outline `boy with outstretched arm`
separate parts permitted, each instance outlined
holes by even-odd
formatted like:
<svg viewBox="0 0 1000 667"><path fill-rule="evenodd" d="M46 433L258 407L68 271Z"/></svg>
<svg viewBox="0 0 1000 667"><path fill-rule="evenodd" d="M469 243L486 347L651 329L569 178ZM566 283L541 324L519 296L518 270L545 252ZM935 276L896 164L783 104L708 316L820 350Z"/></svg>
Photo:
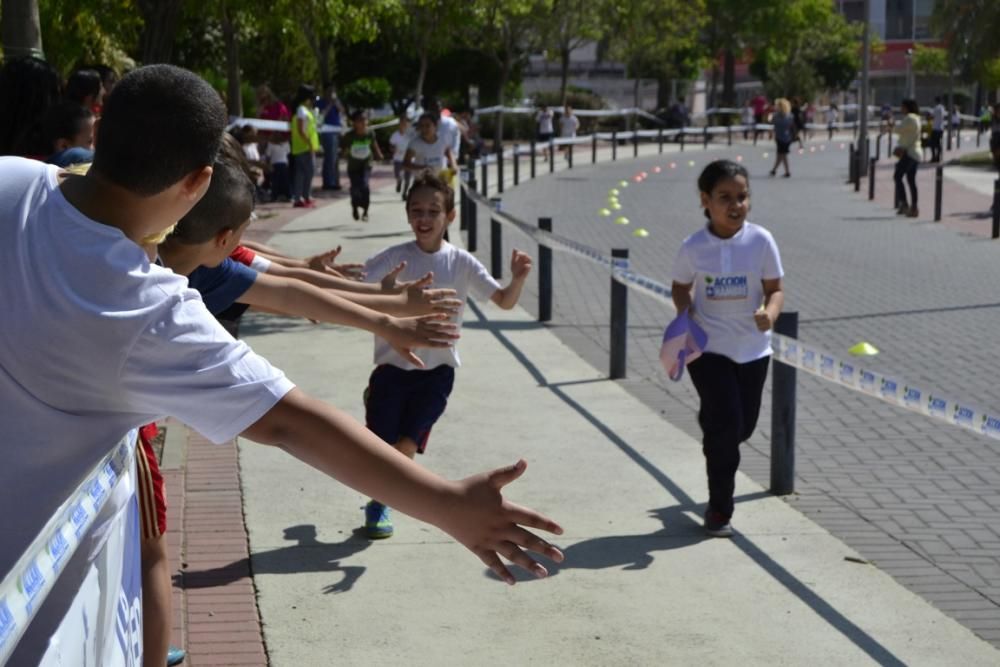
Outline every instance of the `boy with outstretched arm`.
<svg viewBox="0 0 1000 667"><path fill-rule="evenodd" d="M402 263L406 265L399 277L404 280L431 273L437 286L454 289L462 304L454 320L460 328L466 295L471 291L477 298L488 299L508 311L516 305L531 267L531 257L515 248L511 260L512 281L503 288L473 255L443 239L448 227L455 216L454 190L431 169L419 173L410 187L406 203L407 218L415 237L413 241L388 248L369 260L365 266L367 279L374 281ZM388 341L376 336L374 358L376 365L365 393L366 424L374 433L411 459L424 452L431 429L443 413L454 383L454 369L460 365L456 347L428 350L422 354L424 368L420 367L393 351ZM394 533L386 498L378 497L365 506L365 530L370 539L388 538Z"/></svg>
<svg viewBox="0 0 1000 667"><path fill-rule="evenodd" d="M464 544L507 583L515 581L500 556L543 577L546 571L522 550L526 548L560 560L559 550L519 526L559 533L559 526L542 515L503 500L500 490L523 473L525 462L458 481L445 480L399 454L343 412L304 393L264 359L222 330L184 278L150 262L141 245L185 216L206 192L227 118L222 100L206 82L188 71L164 64L138 68L122 79L106 101L97 135L93 167L86 176L66 178L57 167L19 158L0 158L0 299L7 311L0 323L0 421L4 426L4 445L0 450L0 506L19 508L6 516L0 551L0 572L5 576L78 482L125 433L170 414L215 442L227 442L238 435L277 447L362 492L377 496L417 518L434 524ZM21 659L33 665L44 652L47 641L29 642ZM109 499L104 515L114 516L128 508L127 497ZM142 644L126 627L128 645Z"/></svg>

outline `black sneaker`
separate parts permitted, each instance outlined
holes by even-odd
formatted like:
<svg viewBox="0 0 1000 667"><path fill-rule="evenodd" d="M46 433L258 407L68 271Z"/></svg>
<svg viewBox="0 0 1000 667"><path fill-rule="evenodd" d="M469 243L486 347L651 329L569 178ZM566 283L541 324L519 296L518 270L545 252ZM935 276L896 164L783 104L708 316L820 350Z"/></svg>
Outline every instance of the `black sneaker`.
<svg viewBox="0 0 1000 667"><path fill-rule="evenodd" d="M358 210L355 206L353 209L352 207L352 215L354 220L359 220L359 215Z"/></svg>
<svg viewBox="0 0 1000 667"><path fill-rule="evenodd" d="M401 192L402 184L401 180L397 180L396 183L396 191L397 193Z"/></svg>
<svg viewBox="0 0 1000 667"><path fill-rule="evenodd" d="M727 538L733 536L733 530L729 519L720 513L708 508L705 513L704 522L704 529L707 534L713 537L723 537Z"/></svg>
<svg viewBox="0 0 1000 667"><path fill-rule="evenodd" d="M368 213L367 211L364 211L362 215L361 220L365 222L368 222L369 218Z"/></svg>

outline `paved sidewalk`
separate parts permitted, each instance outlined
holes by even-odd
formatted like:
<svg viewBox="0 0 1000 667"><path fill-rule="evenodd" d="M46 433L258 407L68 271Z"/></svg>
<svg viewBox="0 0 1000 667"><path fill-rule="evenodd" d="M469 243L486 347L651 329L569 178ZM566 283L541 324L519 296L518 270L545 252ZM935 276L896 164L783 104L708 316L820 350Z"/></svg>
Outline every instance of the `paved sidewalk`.
<svg viewBox="0 0 1000 667"><path fill-rule="evenodd" d="M461 347L464 360L450 404L421 463L454 477L528 458L528 473L508 488L508 496L551 514L568 529L559 541L568 557L548 581L524 581L511 589L492 579L474 557L433 529L397 515L397 536L374 545L355 534L366 499L271 448L240 442L240 466L253 574L268 654L273 665L352 664L394 665L607 664L816 664L997 664L1000 653L863 560L856 552L742 475L738 481L737 539L705 540L700 527L705 481L699 445L580 358L522 310L507 312L476 304L469 308ZM361 393L371 369L371 337L355 330L252 315L242 326L242 337L281 367L305 389L361 417ZM298 255L343 243L346 259L360 260L384 246L411 238L397 194L383 190L376 195L370 224L350 222L342 202L301 217L270 239L276 246ZM186 578L205 577L230 566L221 559L186 569Z"/></svg>

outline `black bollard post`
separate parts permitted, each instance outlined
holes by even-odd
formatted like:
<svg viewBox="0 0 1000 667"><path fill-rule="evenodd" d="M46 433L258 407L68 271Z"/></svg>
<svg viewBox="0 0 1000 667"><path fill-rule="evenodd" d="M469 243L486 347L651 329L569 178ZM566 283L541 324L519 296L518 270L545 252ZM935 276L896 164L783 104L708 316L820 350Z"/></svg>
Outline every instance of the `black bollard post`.
<svg viewBox="0 0 1000 667"><path fill-rule="evenodd" d="M658 143L658 151L661 155L663 152L663 129L661 126L658 130L658 135L657 139Z"/></svg>
<svg viewBox="0 0 1000 667"><path fill-rule="evenodd" d="M484 197L488 197L488 155L485 155L482 161L481 170L481 192Z"/></svg>
<svg viewBox="0 0 1000 667"><path fill-rule="evenodd" d="M728 146L732 146L732 126L728 124L727 129L727 142Z"/></svg>
<svg viewBox="0 0 1000 667"><path fill-rule="evenodd" d="M890 130L887 134L888 137L887 142L887 159L892 156L893 152L893 132Z"/></svg>
<svg viewBox="0 0 1000 667"><path fill-rule="evenodd" d="M828 141L832 141L834 132L834 126L831 122L828 126Z"/></svg>
<svg viewBox="0 0 1000 667"><path fill-rule="evenodd" d="M497 193L503 193L504 189L504 154L502 146L497 151Z"/></svg>
<svg viewBox="0 0 1000 667"><path fill-rule="evenodd" d="M939 222L942 218L943 196L943 166L937 166L935 174L935 193L934 216L934 221Z"/></svg>
<svg viewBox="0 0 1000 667"><path fill-rule="evenodd" d="M597 160L597 134L596 130L592 136L592 164L596 164Z"/></svg>
<svg viewBox="0 0 1000 667"><path fill-rule="evenodd" d="M771 460L770 493L777 495L787 495L794 492L795 461L796 382L796 368L777 361L773 366L772 381ZM774 332L790 338L797 338L798 320L798 312L791 311L780 314L775 324Z"/></svg>
<svg viewBox="0 0 1000 667"><path fill-rule="evenodd" d="M502 227L500 222L495 216L491 216L490 237L491 275L498 280L502 280ZM495 211L500 211L501 205L501 200L498 196L490 199L491 208Z"/></svg>
<svg viewBox="0 0 1000 667"><path fill-rule="evenodd" d="M679 137L680 151L684 153L685 147L685 132L683 126L679 130Z"/></svg>
<svg viewBox="0 0 1000 667"><path fill-rule="evenodd" d="M638 130L633 130L633 157L638 157L639 145L639 137Z"/></svg>
<svg viewBox="0 0 1000 667"><path fill-rule="evenodd" d="M709 142L709 136L708 127L707 124L703 131L703 149L707 150Z"/></svg>
<svg viewBox="0 0 1000 667"><path fill-rule="evenodd" d="M628 287L611 277L610 362L610 379L621 379L626 377L627 328L628 312ZM612 249L612 257L628 260L629 250L625 249Z"/></svg>
<svg viewBox="0 0 1000 667"><path fill-rule="evenodd" d="M994 190L992 212L992 239L1000 238L1000 178L994 181Z"/></svg>
<svg viewBox="0 0 1000 667"><path fill-rule="evenodd" d="M875 199L875 167L876 169L877 158L872 157L869 164L868 185L869 190L868 194L869 202Z"/></svg>
<svg viewBox="0 0 1000 667"><path fill-rule="evenodd" d="M468 210L473 201L467 191L468 187L474 187L470 185L474 179L474 161L470 158L465 169L465 174L461 176L462 180L466 185L466 187L460 187L460 206L459 210L460 214L459 227L460 231L466 230L468 221Z"/></svg>
<svg viewBox="0 0 1000 667"><path fill-rule="evenodd" d="M533 180L536 176L536 143L533 138L530 145L530 176Z"/></svg>
<svg viewBox="0 0 1000 667"><path fill-rule="evenodd" d="M759 133L756 127L756 120L753 124L753 145L755 146L757 145L758 137Z"/></svg>
<svg viewBox="0 0 1000 667"><path fill-rule="evenodd" d="M478 206L474 198L470 194L468 205L468 219L466 227L467 235L467 250L472 253L476 252L477 246L477 222ZM475 193L477 185L475 178L474 166L470 171L469 188L471 193Z"/></svg>
<svg viewBox="0 0 1000 667"><path fill-rule="evenodd" d="M553 287L552 282L552 249L539 243L538 252L539 265L538 276L538 321L545 322L551 320ZM542 217L537 220L540 229L548 232L552 232L552 218Z"/></svg>
<svg viewBox="0 0 1000 667"><path fill-rule="evenodd" d="M516 187L519 183L520 160L519 145L515 144L513 148L513 183Z"/></svg>
<svg viewBox="0 0 1000 667"><path fill-rule="evenodd" d="M617 136L617 130L612 130L612 160L615 161L617 157L617 147L618 143Z"/></svg>
<svg viewBox="0 0 1000 667"><path fill-rule="evenodd" d="M554 139L550 137L549 142L549 173L553 173L555 169L555 150Z"/></svg>
<svg viewBox="0 0 1000 667"><path fill-rule="evenodd" d="M856 166L855 151L854 145L852 142L849 146L849 177L848 184L852 184L855 179Z"/></svg>
<svg viewBox="0 0 1000 667"><path fill-rule="evenodd" d="M571 169L573 168L574 152L573 150L575 145L571 143L566 145L567 155L568 168Z"/></svg>
<svg viewBox="0 0 1000 667"><path fill-rule="evenodd" d="M876 136L876 146L875 159L877 160L881 159L881 151L882 135L880 134Z"/></svg>

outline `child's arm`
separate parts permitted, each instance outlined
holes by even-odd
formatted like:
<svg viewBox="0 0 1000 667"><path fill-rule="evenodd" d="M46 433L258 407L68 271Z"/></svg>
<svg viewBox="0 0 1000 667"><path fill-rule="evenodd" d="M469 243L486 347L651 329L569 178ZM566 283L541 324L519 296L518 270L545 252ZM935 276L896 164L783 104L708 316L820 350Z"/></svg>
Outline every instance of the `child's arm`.
<svg viewBox="0 0 1000 667"><path fill-rule="evenodd" d="M532 267L532 258L527 254L514 248L511 259L511 269L512 279L506 287L496 290L490 299L502 309L510 310L517 304L526 278Z"/></svg>
<svg viewBox="0 0 1000 667"><path fill-rule="evenodd" d="M458 166L453 152L449 146L445 150L446 162L448 166L454 173L458 173Z"/></svg>
<svg viewBox="0 0 1000 667"><path fill-rule="evenodd" d="M241 244L277 264L292 268L307 268L316 271L329 273L335 276L342 277L359 274L364 267L360 264L353 263L334 265L334 261L341 252L341 246L303 259L291 257L267 245L243 239Z"/></svg>
<svg viewBox="0 0 1000 667"><path fill-rule="evenodd" d="M372 138L372 148L377 160L382 161L385 159L380 147L376 136L373 131Z"/></svg>
<svg viewBox="0 0 1000 667"><path fill-rule="evenodd" d="M693 283L686 284L673 281L671 288L671 295L675 308L678 313L682 312L685 308L688 309L689 314L693 313L691 293Z"/></svg>
<svg viewBox="0 0 1000 667"><path fill-rule="evenodd" d="M767 280L762 280L762 284L764 293L764 306L754 314L754 318L759 331L767 331L773 328L774 323L778 317L783 307L784 298L781 278Z"/></svg>
<svg viewBox="0 0 1000 667"><path fill-rule="evenodd" d="M403 164L403 168L408 171L419 171L423 169L423 167L414 164L415 158L415 153L411 148L407 148L404 158Z"/></svg>
<svg viewBox="0 0 1000 667"><path fill-rule="evenodd" d="M508 584L516 583L500 556L541 577L546 575L546 570L522 550L526 548L561 563L563 555L557 548L525 529L529 527L561 535L563 529L547 517L502 499L501 489L521 475L526 467L524 462L457 481L445 480L388 445L340 410L308 396L299 389L293 389L242 435L258 442L280 447L295 457L357 490L421 520L437 526L472 551L494 572Z"/></svg>
<svg viewBox="0 0 1000 667"><path fill-rule="evenodd" d="M277 277L261 274L240 298L241 302L268 310L363 329L385 338L394 349L410 362L422 368L422 363L412 350L416 347L448 347L458 336L454 331L456 325L442 320L446 314L436 314L410 318L399 318L384 314L351 302L331 292L297 280Z"/></svg>

